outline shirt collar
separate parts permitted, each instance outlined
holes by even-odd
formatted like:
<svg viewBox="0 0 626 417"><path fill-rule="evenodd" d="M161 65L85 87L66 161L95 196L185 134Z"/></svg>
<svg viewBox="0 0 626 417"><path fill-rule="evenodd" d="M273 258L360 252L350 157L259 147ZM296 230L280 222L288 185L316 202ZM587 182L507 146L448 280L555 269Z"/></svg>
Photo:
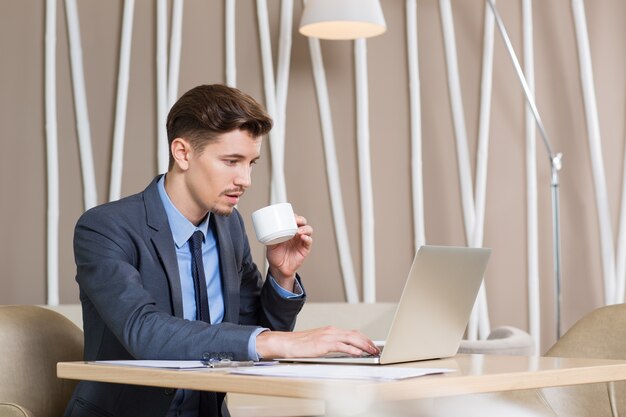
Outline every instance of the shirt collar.
<svg viewBox="0 0 626 417"><path fill-rule="evenodd" d="M157 184L160 198L163 204L168 220L175 244L180 249L189 239L196 230L200 230L203 234L203 242L205 239L208 231L209 219L211 214L210 211L205 218L197 227L181 214L179 210L174 205L167 194L164 186L165 174L158 180Z"/></svg>

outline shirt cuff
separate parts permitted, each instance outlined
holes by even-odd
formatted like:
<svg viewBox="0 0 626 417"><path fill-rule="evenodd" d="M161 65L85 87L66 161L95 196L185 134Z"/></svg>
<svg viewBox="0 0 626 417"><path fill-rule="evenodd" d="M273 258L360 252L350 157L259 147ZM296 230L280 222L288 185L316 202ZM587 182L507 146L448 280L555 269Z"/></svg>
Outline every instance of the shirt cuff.
<svg viewBox="0 0 626 417"><path fill-rule="evenodd" d="M289 299L294 298L301 298L304 296L304 292L302 286L296 278L294 285L294 292L289 291L280 286L275 280L272 275L268 273L269 280L272 286L275 290L281 297Z"/></svg>
<svg viewBox="0 0 626 417"><path fill-rule="evenodd" d="M259 334L265 331L266 331L270 330L266 328L258 328L254 330L249 339L248 346L248 355L251 361L258 361L262 359L258 354L256 350L256 339Z"/></svg>

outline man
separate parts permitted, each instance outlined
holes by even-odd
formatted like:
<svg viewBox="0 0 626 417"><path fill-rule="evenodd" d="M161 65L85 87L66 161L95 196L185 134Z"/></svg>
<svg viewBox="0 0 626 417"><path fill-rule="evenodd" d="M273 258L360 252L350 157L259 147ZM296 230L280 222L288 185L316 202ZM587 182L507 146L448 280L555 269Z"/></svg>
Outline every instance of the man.
<svg viewBox="0 0 626 417"><path fill-rule="evenodd" d="M239 90L220 85L204 85L190 90L172 107L167 120L170 161L167 175L159 176L141 193L88 210L77 222L74 240L75 259L83 313L85 338L85 360L142 359L218 360L224 358L243 360L295 356L316 356L335 351L356 355L379 352L372 342L360 333L330 327L301 332L292 332L296 317L305 300L305 292L296 272L312 248L312 229L303 217L297 216L298 232L290 241L267 247L268 276L264 283L252 258L242 219L235 206L251 182L251 168L259 158L263 136L271 129L272 121L256 101ZM77 387L66 411L67 417L82 416L222 416L223 394L82 381Z"/></svg>

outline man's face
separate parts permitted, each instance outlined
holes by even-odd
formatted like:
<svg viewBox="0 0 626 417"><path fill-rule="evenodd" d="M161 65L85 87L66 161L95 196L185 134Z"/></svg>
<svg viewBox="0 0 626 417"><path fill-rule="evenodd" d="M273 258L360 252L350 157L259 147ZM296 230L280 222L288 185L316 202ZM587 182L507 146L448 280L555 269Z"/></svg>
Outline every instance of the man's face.
<svg viewBox="0 0 626 417"><path fill-rule="evenodd" d="M188 171L185 176L191 204L197 209L205 212L211 211L219 215L230 215L244 192L251 184L251 173L252 167L259 158L261 149L262 139L253 137L247 132L242 130L236 130L219 135L217 139L209 142L200 152L190 151Z"/></svg>

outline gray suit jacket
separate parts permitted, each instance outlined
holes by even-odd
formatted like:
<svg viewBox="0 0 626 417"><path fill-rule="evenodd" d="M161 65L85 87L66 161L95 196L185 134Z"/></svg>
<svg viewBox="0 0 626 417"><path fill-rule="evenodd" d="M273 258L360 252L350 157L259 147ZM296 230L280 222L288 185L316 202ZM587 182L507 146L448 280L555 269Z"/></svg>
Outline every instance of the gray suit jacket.
<svg viewBox="0 0 626 417"><path fill-rule="evenodd" d="M180 359L197 360L213 353L228 353L238 360L246 360L249 336L259 326L277 330L292 330L305 299L284 299L275 292L267 279L264 285L260 273L252 260L242 218L236 210L228 217L216 216L215 226L217 234L225 311L223 322L215 325L183 319L182 298L175 247L165 211L158 194L157 177L142 193L96 207L83 214L77 223L74 238L74 252L84 320L85 360L142 359ZM89 416L117 416L122 417L165 416L173 398L174 390L168 389L82 381L77 387L66 411L66 417Z"/></svg>

